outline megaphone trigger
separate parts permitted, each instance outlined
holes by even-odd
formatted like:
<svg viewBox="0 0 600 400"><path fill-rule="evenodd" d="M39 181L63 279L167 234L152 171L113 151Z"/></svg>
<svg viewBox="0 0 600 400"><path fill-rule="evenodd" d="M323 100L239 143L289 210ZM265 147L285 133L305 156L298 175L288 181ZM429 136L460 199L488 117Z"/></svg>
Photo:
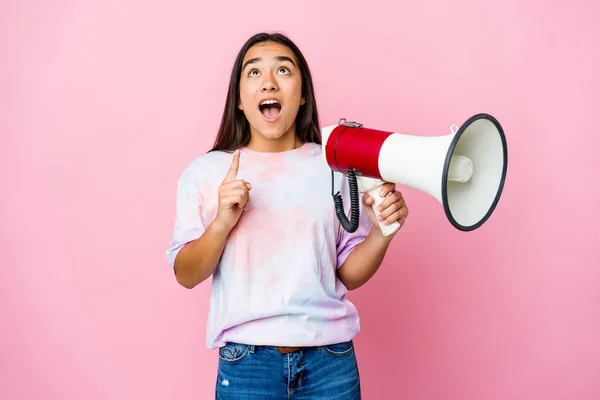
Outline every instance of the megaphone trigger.
<svg viewBox="0 0 600 400"><path fill-rule="evenodd" d="M357 177L359 191L364 194L368 194L374 201L372 207L375 217L378 218L380 214L378 208L387 196L384 197L380 196L381 187L387 182L380 180L362 176ZM383 221L379 221L378 224L381 231L384 236L390 235L396 232L400 228L400 224L397 221L388 225L384 225Z"/></svg>

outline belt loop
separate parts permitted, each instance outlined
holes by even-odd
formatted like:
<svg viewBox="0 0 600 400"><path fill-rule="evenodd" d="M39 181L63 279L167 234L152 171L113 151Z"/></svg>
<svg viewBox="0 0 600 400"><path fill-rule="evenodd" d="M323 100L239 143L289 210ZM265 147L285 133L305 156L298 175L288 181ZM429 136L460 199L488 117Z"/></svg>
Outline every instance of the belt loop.
<svg viewBox="0 0 600 400"><path fill-rule="evenodd" d="M255 352L255 345L250 345L249 348L250 353L254 354Z"/></svg>

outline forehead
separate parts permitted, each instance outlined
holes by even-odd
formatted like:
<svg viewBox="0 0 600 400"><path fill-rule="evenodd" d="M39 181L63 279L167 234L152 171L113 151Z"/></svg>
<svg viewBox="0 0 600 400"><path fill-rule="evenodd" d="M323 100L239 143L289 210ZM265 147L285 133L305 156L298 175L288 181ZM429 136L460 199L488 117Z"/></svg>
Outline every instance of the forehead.
<svg viewBox="0 0 600 400"><path fill-rule="evenodd" d="M296 64L296 59L293 51L286 46L282 44L274 42L263 42L254 45L248 49L245 55L243 62L244 63L250 59L261 58L264 60L273 60L277 58L277 57L286 56L292 59Z"/></svg>

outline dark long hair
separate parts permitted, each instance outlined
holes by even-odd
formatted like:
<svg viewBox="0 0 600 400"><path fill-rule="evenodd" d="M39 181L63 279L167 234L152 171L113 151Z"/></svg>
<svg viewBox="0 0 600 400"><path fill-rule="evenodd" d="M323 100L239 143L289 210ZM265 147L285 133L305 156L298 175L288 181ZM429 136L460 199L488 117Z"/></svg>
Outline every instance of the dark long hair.
<svg viewBox="0 0 600 400"><path fill-rule="evenodd" d="M319 121L311 74L307 63L301 51L288 37L280 33L258 33L248 39L239 52L235 61L231 74L227 98L219 130L213 148L209 151L232 151L249 143L250 139L250 126L242 110L238 108L240 89L240 80L243 60L248 50L255 44L271 41L284 45L290 49L296 57L301 74L302 86L302 95L306 101L299 109L296 119L296 135L302 143L310 142L321 144L321 138Z"/></svg>

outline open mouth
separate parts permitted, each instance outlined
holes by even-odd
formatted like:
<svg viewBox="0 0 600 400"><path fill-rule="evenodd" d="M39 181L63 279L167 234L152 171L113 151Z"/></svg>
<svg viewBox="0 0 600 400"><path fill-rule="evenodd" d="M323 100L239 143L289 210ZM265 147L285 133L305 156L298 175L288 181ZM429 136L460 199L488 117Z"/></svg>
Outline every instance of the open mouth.
<svg viewBox="0 0 600 400"><path fill-rule="evenodd" d="M275 121L279 115L281 110L281 104L276 100L265 100L259 105L259 109L263 115L266 120L270 122Z"/></svg>

